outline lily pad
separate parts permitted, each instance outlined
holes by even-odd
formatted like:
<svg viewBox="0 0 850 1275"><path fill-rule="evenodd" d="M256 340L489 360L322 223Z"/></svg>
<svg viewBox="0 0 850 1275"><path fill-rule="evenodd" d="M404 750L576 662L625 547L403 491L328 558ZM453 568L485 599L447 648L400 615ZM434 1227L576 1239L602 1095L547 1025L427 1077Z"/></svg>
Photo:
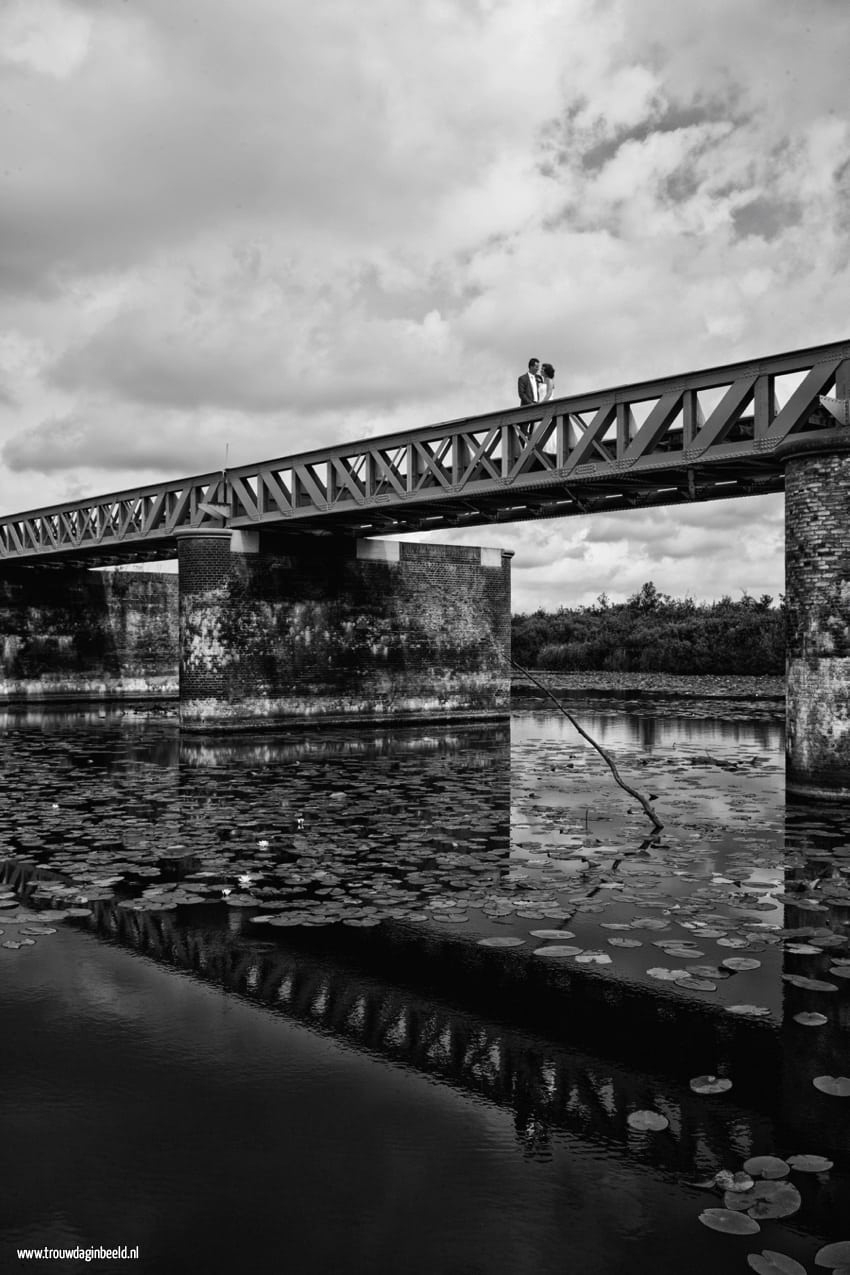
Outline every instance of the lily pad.
<svg viewBox="0 0 850 1275"><path fill-rule="evenodd" d="M760 1017L769 1016L770 1012L769 1008L750 1004L739 1004L726 1007L727 1012L741 1016Z"/></svg>
<svg viewBox="0 0 850 1275"><path fill-rule="evenodd" d="M496 948L513 948L524 945L525 940L517 937L505 936L492 936L483 938L478 940L478 945Z"/></svg>
<svg viewBox="0 0 850 1275"><path fill-rule="evenodd" d="M832 1096L845 1098L850 1096L850 1077L841 1076L837 1077L822 1075L813 1079L812 1083L819 1091Z"/></svg>
<svg viewBox="0 0 850 1275"><path fill-rule="evenodd" d="M632 1129L640 1131L660 1131L666 1129L670 1122L661 1114L648 1110L640 1110L628 1114L627 1123Z"/></svg>
<svg viewBox="0 0 850 1275"><path fill-rule="evenodd" d="M760 1275L807 1275L806 1268L794 1259L788 1256L772 1250L763 1250L761 1254L748 1254L748 1265Z"/></svg>
<svg viewBox="0 0 850 1275"><path fill-rule="evenodd" d="M850 1265L850 1241L839 1241L823 1246L815 1255L814 1259L815 1265L835 1270L839 1266Z"/></svg>
<svg viewBox="0 0 850 1275"><path fill-rule="evenodd" d="M694 1078L689 1081L690 1088L695 1092L701 1094L712 1094L725 1092L732 1088L732 1081L709 1073Z"/></svg>
<svg viewBox="0 0 850 1275"><path fill-rule="evenodd" d="M689 973L691 977L708 979L714 981L727 979L731 976L730 971L717 966L708 965L690 966Z"/></svg>
<svg viewBox="0 0 850 1275"><path fill-rule="evenodd" d="M802 1012L793 1016L794 1020L799 1024L811 1027L817 1026L821 1026L828 1022L828 1018L823 1014L815 1012Z"/></svg>
<svg viewBox="0 0 850 1275"><path fill-rule="evenodd" d="M727 1209L714 1208L705 1210L699 1215L699 1221L709 1228L726 1234L743 1235L755 1234L761 1230L757 1221L742 1213Z"/></svg>
<svg viewBox="0 0 850 1275"><path fill-rule="evenodd" d="M533 956L550 957L572 957L576 956L582 952L583 948L567 945L550 945L552 946L534 949Z"/></svg>
<svg viewBox="0 0 850 1275"><path fill-rule="evenodd" d="M738 972L743 971L748 971L760 968L761 962L753 958L735 957L730 957L721 961L721 965L725 968Z"/></svg>
<svg viewBox="0 0 850 1275"><path fill-rule="evenodd" d="M786 1182L772 1182L768 1181L756 1184L753 1192L757 1197L756 1202L748 1211L750 1217L761 1219L787 1217L797 1212L801 1205L801 1195L793 1184Z"/></svg>
<svg viewBox="0 0 850 1275"><path fill-rule="evenodd" d="M775 1156L764 1155L752 1157L744 1162L743 1169L754 1177L759 1177L770 1180L786 1177L790 1171L789 1165L785 1160Z"/></svg>
<svg viewBox="0 0 850 1275"><path fill-rule="evenodd" d="M792 1169L797 1171L818 1173L827 1171L833 1167L833 1161L823 1156L806 1154L788 1156L788 1162Z"/></svg>
<svg viewBox="0 0 850 1275"><path fill-rule="evenodd" d="M736 1192L728 1189L724 1194L723 1199L723 1207L738 1212L748 1213L750 1209L756 1201L756 1197L751 1190L744 1192Z"/></svg>
<svg viewBox="0 0 850 1275"><path fill-rule="evenodd" d="M825 981L792 974L783 974L781 979L797 987L807 990L829 992L835 992L839 989L836 984Z"/></svg>
<svg viewBox="0 0 850 1275"><path fill-rule="evenodd" d="M559 939L571 939L575 938L575 934L569 930L553 929L539 929L530 931L531 936L536 938L548 940Z"/></svg>

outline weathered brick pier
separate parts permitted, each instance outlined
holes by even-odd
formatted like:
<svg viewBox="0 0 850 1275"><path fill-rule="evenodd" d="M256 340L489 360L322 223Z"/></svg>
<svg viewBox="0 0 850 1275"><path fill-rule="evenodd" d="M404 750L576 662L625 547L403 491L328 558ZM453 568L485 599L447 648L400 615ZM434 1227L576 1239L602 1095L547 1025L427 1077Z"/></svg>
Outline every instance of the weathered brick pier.
<svg viewBox="0 0 850 1275"><path fill-rule="evenodd" d="M788 620L786 643L786 747L788 791L802 797L850 797L850 451L813 452L793 456L786 469L786 601Z"/></svg>
<svg viewBox="0 0 850 1275"><path fill-rule="evenodd" d="M287 721L397 721L507 715L509 710L510 594L510 554L489 548L308 536L289 538L273 532L184 531L178 537L180 593L180 721L185 729L233 729L274 725Z"/></svg>

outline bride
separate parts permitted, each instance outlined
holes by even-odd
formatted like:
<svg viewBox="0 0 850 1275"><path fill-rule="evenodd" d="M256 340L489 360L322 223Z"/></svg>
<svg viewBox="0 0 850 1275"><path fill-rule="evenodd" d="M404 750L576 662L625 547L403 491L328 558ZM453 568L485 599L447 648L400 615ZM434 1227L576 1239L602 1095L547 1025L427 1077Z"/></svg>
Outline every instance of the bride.
<svg viewBox="0 0 850 1275"><path fill-rule="evenodd" d="M538 437L543 430L548 435L554 412L544 413L538 422L531 421L523 423L519 426L520 437L523 441L523 446L529 446L531 438L537 431ZM546 403L553 397L555 369L550 363L542 363L540 370L541 375L538 381L538 404Z"/></svg>

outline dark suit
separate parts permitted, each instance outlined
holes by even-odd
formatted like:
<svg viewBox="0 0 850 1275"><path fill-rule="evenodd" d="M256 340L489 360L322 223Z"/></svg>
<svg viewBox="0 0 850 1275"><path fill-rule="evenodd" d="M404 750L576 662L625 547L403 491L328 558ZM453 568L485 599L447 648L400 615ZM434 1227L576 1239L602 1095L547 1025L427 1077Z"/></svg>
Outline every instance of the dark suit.
<svg viewBox="0 0 850 1275"><path fill-rule="evenodd" d="M538 401L539 387L536 392L532 389L531 381L532 379L532 373L528 372L518 377L518 392L520 405L530 405ZM536 384L537 377L534 378Z"/></svg>

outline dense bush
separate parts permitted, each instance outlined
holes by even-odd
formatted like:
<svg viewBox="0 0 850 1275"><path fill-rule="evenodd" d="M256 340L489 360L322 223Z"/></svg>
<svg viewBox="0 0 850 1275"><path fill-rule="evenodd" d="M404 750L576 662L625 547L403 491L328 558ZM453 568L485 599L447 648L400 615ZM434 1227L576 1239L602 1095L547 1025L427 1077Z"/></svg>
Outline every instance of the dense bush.
<svg viewBox="0 0 850 1275"><path fill-rule="evenodd" d="M514 616L512 623L513 658L525 667L565 671L653 671L674 673L747 674L783 674L785 666L785 609L782 597L776 607L767 593L757 600L745 594L739 601L726 597L714 603L696 604L691 598L677 599L661 594L650 581L625 603L612 605L603 593L592 606Z"/></svg>

